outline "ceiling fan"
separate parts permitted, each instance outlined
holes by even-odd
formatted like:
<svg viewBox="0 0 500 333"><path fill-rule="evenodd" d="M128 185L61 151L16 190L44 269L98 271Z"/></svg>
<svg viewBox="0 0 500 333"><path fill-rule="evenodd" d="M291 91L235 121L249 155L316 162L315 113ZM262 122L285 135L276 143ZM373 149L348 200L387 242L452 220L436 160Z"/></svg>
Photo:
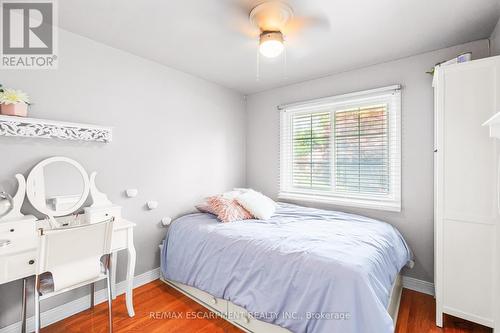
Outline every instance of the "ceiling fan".
<svg viewBox="0 0 500 333"><path fill-rule="evenodd" d="M330 26L326 18L318 16L314 17L308 17L296 16L291 6L282 1L274 0L270 0L261 3L252 8L249 14L249 21L253 27L259 29L259 53L266 57L273 58L278 56L283 52L285 47L284 43L286 37L297 34L308 28L315 27L325 28Z"/></svg>

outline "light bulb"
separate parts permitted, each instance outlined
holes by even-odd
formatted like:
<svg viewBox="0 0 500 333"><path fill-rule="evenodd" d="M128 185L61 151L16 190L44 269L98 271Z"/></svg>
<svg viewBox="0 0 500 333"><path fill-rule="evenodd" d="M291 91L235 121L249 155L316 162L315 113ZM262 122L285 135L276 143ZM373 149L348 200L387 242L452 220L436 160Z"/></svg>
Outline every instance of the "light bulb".
<svg viewBox="0 0 500 333"><path fill-rule="evenodd" d="M282 33L278 31L279 32L263 32L260 36L260 43L259 50L262 55L266 57L271 58L279 56L284 50L283 37Z"/></svg>

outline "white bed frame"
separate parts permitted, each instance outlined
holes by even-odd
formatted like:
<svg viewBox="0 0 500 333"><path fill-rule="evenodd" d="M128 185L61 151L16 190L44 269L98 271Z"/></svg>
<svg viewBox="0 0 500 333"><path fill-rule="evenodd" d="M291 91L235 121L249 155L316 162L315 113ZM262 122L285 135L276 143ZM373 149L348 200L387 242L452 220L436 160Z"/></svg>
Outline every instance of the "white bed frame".
<svg viewBox="0 0 500 333"><path fill-rule="evenodd" d="M166 279L161 276L161 280L175 289L181 292L211 311L215 313L229 322L247 332L254 333L291 333L289 330L254 318L243 308L223 299L217 298L199 289L176 282ZM387 310L393 320L395 328L397 322L402 290L402 281L401 276L399 273L392 287L390 298L388 305Z"/></svg>

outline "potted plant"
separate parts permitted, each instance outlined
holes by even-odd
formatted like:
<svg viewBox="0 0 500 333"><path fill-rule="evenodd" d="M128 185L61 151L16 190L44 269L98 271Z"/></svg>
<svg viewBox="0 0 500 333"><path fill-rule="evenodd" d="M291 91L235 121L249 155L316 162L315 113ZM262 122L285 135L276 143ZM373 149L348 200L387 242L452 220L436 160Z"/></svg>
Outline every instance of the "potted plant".
<svg viewBox="0 0 500 333"><path fill-rule="evenodd" d="M27 110L29 103L29 98L27 94L19 90L4 88L0 84L0 114L4 115L26 117L27 115Z"/></svg>

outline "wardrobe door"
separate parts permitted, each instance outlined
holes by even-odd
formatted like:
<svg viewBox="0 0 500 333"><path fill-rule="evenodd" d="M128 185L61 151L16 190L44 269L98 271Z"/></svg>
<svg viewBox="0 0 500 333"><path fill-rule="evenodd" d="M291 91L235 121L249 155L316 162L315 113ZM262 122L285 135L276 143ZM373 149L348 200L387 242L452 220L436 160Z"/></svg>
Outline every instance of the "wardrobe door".
<svg viewBox="0 0 500 333"><path fill-rule="evenodd" d="M497 159L495 149L496 142L489 137L488 129L480 125L495 113L497 89L495 61L479 61L474 63L453 66L443 71L443 93L442 140L442 182L441 219L441 237L443 258L439 258L441 265L442 308L444 312L488 326L493 326L494 310L494 283L496 259L496 226L498 218L497 181Z"/></svg>
<svg viewBox="0 0 500 333"><path fill-rule="evenodd" d="M443 152L442 138L443 116L444 110L442 82L443 78L442 69L436 68L433 81L434 93L434 281L436 304L436 325L442 327L443 323L442 300L442 260L443 256L442 245L442 203L442 174L443 160L442 156Z"/></svg>
<svg viewBox="0 0 500 333"><path fill-rule="evenodd" d="M500 218L498 218L496 226L496 235L495 244L496 248L495 255L496 255L495 260L494 297L494 309L495 313L494 318L494 322L495 332L499 331L500 327L500 254ZM496 148L497 176L497 213L500 217L500 159L499 138L490 138L495 142ZM500 56L495 58L496 86L496 102L495 109L496 113L500 112Z"/></svg>

